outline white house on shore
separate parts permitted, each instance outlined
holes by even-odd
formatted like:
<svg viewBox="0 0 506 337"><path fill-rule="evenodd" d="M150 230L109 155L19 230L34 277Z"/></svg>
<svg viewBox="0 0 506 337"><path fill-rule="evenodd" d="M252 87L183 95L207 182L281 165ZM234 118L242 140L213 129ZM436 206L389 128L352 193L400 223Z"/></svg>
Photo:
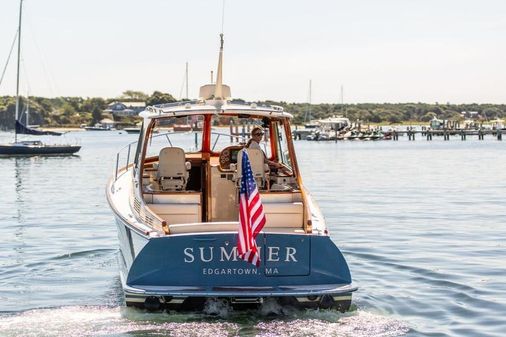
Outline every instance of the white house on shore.
<svg viewBox="0 0 506 337"><path fill-rule="evenodd" d="M140 112L144 110L146 105L145 102L122 102L116 101L109 104L107 108L103 111L113 114L115 116L137 116Z"/></svg>
<svg viewBox="0 0 506 337"><path fill-rule="evenodd" d="M461 114L464 118L469 118L474 119L479 118L480 115L478 111L462 111Z"/></svg>

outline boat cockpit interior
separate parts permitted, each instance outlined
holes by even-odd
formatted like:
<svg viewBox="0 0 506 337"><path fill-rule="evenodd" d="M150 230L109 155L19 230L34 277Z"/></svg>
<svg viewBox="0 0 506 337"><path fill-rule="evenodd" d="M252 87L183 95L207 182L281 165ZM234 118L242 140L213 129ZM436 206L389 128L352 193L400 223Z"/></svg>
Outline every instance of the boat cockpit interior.
<svg viewBox="0 0 506 337"><path fill-rule="evenodd" d="M193 115L182 117L170 117L153 119L150 126L145 131L140 170L143 179L139 179L144 206L164 223L165 234L223 231L237 231L239 191L242 172L242 152L247 151L253 175L260 193L267 222L263 231L301 233L306 232L306 215L289 126L286 118L272 119L260 116L250 116ZM263 130L262 139L257 146L249 148L251 129ZM175 132L171 126L180 124L203 125L184 132ZM161 132L155 133L155 129Z"/></svg>

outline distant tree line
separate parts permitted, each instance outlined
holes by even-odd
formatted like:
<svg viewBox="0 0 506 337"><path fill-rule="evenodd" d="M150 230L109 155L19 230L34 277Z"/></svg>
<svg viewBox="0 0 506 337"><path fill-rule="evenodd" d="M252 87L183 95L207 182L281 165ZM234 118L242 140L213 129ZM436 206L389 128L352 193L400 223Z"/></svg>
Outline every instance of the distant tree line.
<svg viewBox="0 0 506 337"><path fill-rule="evenodd" d="M174 102L176 101L172 95L156 91L150 96L139 91L129 90L124 92L122 96L115 98L110 98L106 99L98 97L89 98L75 97L63 97L51 98L30 96L28 101L26 97L20 98L20 120L26 124L26 115L25 111L29 106L29 119L28 123L31 125L40 125L46 127L59 127L61 126L74 127L80 126L81 124L92 125L99 122L104 116L104 111L110 103L117 101L127 102L132 101L141 101L151 105ZM16 98L12 96L0 96L0 129L10 129L14 128Z"/></svg>
<svg viewBox="0 0 506 337"><path fill-rule="evenodd" d="M393 124L412 122L428 122L434 117L441 119L458 121L472 116L473 118L485 121L500 118L506 117L506 104L447 104L443 105L439 104L415 103L378 103L340 104L320 104L308 106L308 104L291 103L281 102L269 102L269 103L283 106L285 110L294 115L294 122L300 124L308 121L308 119L321 119L335 115L339 115L347 117L352 121L359 120L366 123ZM467 115L463 115L462 112L467 112ZM473 111L473 115L469 114Z"/></svg>
<svg viewBox="0 0 506 337"><path fill-rule="evenodd" d="M427 122L435 116L440 119L453 120L461 120L465 118L461 112L477 112L474 117L485 121L493 119L506 117L506 104L438 104L416 103L380 103L340 104L316 104L294 103L267 101L258 103L266 103L282 106L288 112L294 115L294 123L299 124L316 119L320 119L336 115L346 116L353 121L359 120L364 123L370 123L393 124L405 122ZM25 111L28 103L30 111L30 117L29 124L37 124L45 127L76 126L83 124L92 125L100 121L104 116L104 111L110 103L117 101L142 101L149 105L168 103L177 101L171 94L156 91L149 95L139 91L127 90L120 97L107 99L101 98L64 97L50 98L30 96L29 101L25 98L21 99L20 112ZM4 96L0 98L0 129L12 129L14 124L15 106L15 97ZM20 120L25 121L24 113Z"/></svg>

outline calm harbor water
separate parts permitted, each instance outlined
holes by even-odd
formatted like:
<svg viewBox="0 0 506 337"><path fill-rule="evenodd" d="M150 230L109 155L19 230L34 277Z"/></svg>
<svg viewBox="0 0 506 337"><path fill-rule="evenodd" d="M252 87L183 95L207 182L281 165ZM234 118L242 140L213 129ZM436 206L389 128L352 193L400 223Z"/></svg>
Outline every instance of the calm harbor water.
<svg viewBox="0 0 506 337"><path fill-rule="evenodd" d="M118 248L115 225L104 195L105 184L113 169L115 152L128 143L135 140L137 136L113 132L79 132L68 135L69 140L79 139L84 148L75 157L0 158L0 336L328 336L504 336L506 328L506 143L489 138L483 141L469 140L400 141L319 143L300 141L295 143L305 183L317 200L329 224L332 237L347 258L354 281L360 288L354 296L354 311L344 314L332 311L296 311L267 304L256 312L231 312L222 307L209 308L209 312L219 315L160 313L154 314L124 307L116 262ZM11 140L9 134L0 132L0 142ZM280 312L278 316L266 315L273 310Z"/></svg>

